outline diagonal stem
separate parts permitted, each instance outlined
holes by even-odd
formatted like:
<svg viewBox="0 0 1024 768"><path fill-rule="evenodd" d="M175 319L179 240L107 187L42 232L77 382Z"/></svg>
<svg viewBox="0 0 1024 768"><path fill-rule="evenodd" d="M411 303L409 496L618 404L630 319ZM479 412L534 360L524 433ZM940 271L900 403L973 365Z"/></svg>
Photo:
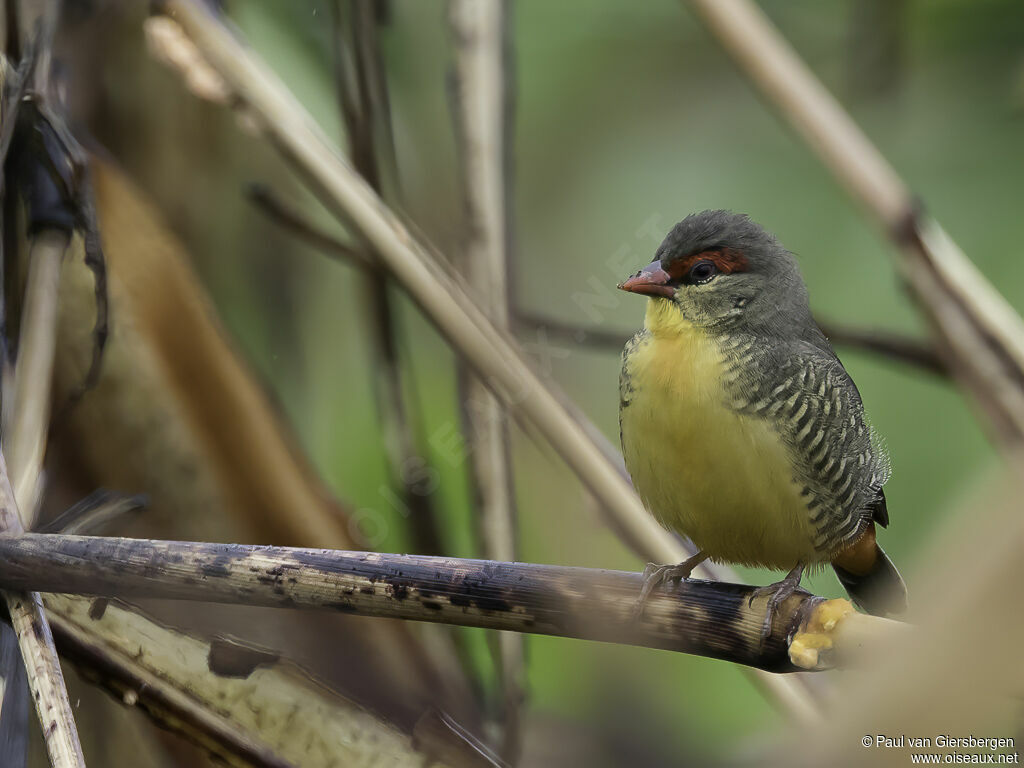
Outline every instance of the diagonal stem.
<svg viewBox="0 0 1024 768"><path fill-rule="evenodd" d="M52 768L84 768L85 763L59 660L38 592L5 591L3 595L10 615L11 623L16 633L50 761ZM0 452L0 533L21 534L23 530L14 495L8 479L6 464Z"/></svg>
<svg viewBox="0 0 1024 768"><path fill-rule="evenodd" d="M630 484L592 438L593 427L569 411L558 394L534 372L510 337L494 326L432 252L409 232L332 146L314 120L266 65L204 8L192 0L165 0L161 7L180 24L209 64L221 75L237 96L262 119L268 137L298 170L330 209L373 247L390 273L512 412L523 416L547 439L598 500L615 528L622 532L644 558L664 563L680 562L694 552L662 528L646 510ZM808 691L797 683L769 676L761 680L780 705L799 719L814 722L821 715L810 703Z"/></svg>
<svg viewBox="0 0 1024 768"><path fill-rule="evenodd" d="M822 84L754 2L750 0L688 0L694 10L768 102L782 116L848 192L876 220L901 251L900 267L906 285L931 325L942 354L951 371L986 416L991 433L1007 448L1018 450L1024 441L1024 321L933 219L925 215L899 175L829 91Z"/></svg>

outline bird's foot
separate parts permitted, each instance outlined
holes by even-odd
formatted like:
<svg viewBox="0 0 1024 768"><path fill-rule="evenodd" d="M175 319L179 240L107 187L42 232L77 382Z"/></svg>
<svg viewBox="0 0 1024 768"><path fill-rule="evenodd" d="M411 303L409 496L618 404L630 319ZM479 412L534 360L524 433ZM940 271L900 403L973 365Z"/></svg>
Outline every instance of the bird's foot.
<svg viewBox="0 0 1024 768"><path fill-rule="evenodd" d="M777 609L780 604L792 595L799 586L805 566L799 562L787 575L784 579L773 584L755 589L751 594L748 603L749 607L753 605L754 600L767 595L768 599L761 634L761 643L763 644L770 634L773 620Z"/></svg>
<svg viewBox="0 0 1024 768"><path fill-rule="evenodd" d="M640 595L634 609L634 614L637 618L641 617L646 603L653 591L662 584L669 581L680 582L689 578L693 570L709 556L705 554L700 552L677 565L659 565L652 563L648 563L643 572L643 584Z"/></svg>

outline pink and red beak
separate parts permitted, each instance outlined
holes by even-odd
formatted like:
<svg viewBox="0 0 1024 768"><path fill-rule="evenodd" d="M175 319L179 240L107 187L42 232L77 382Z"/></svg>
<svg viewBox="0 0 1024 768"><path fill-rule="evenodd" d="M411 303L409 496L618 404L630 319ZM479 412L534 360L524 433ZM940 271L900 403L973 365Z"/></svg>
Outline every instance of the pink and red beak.
<svg viewBox="0 0 1024 768"><path fill-rule="evenodd" d="M657 297L671 298L675 297L676 289L669 284L672 277L662 268L660 260L656 260L617 286L620 290Z"/></svg>

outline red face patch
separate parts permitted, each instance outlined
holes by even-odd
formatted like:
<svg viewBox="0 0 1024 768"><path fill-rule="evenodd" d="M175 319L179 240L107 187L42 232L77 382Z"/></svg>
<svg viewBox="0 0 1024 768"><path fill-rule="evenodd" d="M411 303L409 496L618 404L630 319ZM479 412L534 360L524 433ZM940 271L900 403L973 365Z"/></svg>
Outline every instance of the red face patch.
<svg viewBox="0 0 1024 768"><path fill-rule="evenodd" d="M728 274L747 271L749 267L748 259L739 251L731 248L723 247L708 250L675 260L668 264L666 270L673 280L683 280L696 262L706 260L712 262L720 274Z"/></svg>

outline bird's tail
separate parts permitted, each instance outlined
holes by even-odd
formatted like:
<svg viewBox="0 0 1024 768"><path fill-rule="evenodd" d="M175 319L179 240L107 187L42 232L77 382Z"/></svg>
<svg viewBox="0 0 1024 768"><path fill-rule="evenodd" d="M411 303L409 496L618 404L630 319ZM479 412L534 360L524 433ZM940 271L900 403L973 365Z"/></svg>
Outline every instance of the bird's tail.
<svg viewBox="0 0 1024 768"><path fill-rule="evenodd" d="M882 616L901 615L907 609L907 592L905 583L895 566L878 544L874 542L874 557L870 558L870 565L864 569L850 570L836 562L832 564L839 580L856 606L873 615Z"/></svg>

